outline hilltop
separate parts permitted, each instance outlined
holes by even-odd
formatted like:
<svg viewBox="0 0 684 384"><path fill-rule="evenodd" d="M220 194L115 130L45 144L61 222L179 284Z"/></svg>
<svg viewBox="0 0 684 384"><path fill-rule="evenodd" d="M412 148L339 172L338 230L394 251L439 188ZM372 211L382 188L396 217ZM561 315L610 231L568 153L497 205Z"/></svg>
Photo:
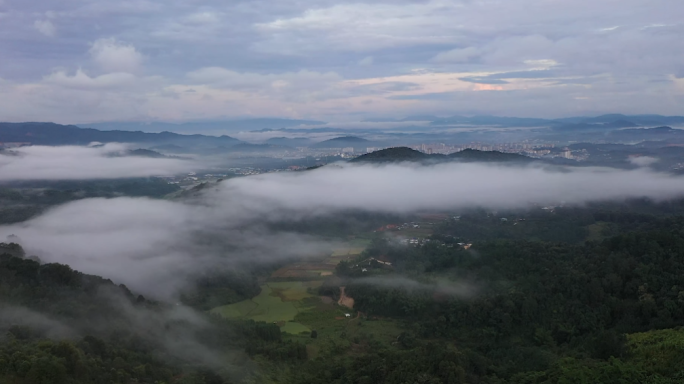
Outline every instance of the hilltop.
<svg viewBox="0 0 684 384"><path fill-rule="evenodd" d="M380 150L360 156L350 161L353 162L396 162L409 161L413 162L420 161L436 161L441 162L448 161L471 162L526 162L535 161L535 159L522 155L510 153L505 153L497 151L483 151L472 149L467 149L447 155L437 154L428 154L406 147L397 147Z"/></svg>
<svg viewBox="0 0 684 384"><path fill-rule="evenodd" d="M464 149L464 150L447 155L448 158L457 159L462 162L526 162L535 161L535 159L523 155L512 153L507 153L496 151L483 151L472 149Z"/></svg>
<svg viewBox="0 0 684 384"><path fill-rule="evenodd" d="M413 161L421 161L429 158L431 156L413 149L406 147L396 147L392 148L389 148L362 155L350 161L353 162L390 162Z"/></svg>

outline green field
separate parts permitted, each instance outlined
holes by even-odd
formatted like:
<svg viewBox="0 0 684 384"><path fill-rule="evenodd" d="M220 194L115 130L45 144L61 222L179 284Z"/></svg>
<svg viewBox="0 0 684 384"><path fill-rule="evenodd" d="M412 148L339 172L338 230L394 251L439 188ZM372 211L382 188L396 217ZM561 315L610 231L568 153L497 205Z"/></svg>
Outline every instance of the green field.
<svg viewBox="0 0 684 384"><path fill-rule="evenodd" d="M293 338L308 344L313 355L327 342L334 339L338 340L342 334L366 340L370 336L385 340L394 340L399 332L396 324L382 321L367 322L357 318L355 311L351 320L344 315L353 311L340 307L335 303L324 304L317 295L309 293L310 289L316 290L322 283L321 273L326 272L331 274L332 270L312 269L307 271L316 275L317 279L304 281L301 277L294 281L270 281L262 285L260 294L254 298L236 303L213 308L210 312L227 318L248 319L278 324L283 332L288 334ZM354 244L339 249L322 263L337 264L340 260L357 257L363 250L369 240L355 240ZM310 332L315 329L319 335L318 339L310 339Z"/></svg>
<svg viewBox="0 0 684 384"><path fill-rule="evenodd" d="M290 332L289 339L307 344L307 350L310 358L317 358L322 351L347 350L353 345L367 345L375 340L390 346L396 340L403 330L398 322L390 320L365 320L363 316L357 317L357 313L347 308L341 307L336 304L324 304L319 302L315 307L309 310L300 312L295 319L297 323L302 324L312 330L316 330L318 335L317 339L312 339L309 334L301 334ZM352 318L345 318L346 313L352 314Z"/></svg>
<svg viewBox="0 0 684 384"><path fill-rule="evenodd" d="M272 282L263 285L259 295L251 299L228 305L213 308L210 312L228 318L250 319L257 321L284 323L281 329L285 332L295 334L311 330L300 323L292 322L297 314L312 307L303 303L302 300L313 296L305 291L311 284L300 282Z"/></svg>
<svg viewBox="0 0 684 384"><path fill-rule="evenodd" d="M271 290L271 295L278 297L283 301L287 302L294 301L299 301L313 296L307 292L307 288L312 287L318 287L321 282L310 281L312 282L291 281L293 282L270 282L266 284Z"/></svg>
<svg viewBox="0 0 684 384"><path fill-rule="evenodd" d="M304 325L300 323L296 322L286 322L281 328L282 331L291 334L296 335L304 333L308 336L309 332L310 334L310 329Z"/></svg>

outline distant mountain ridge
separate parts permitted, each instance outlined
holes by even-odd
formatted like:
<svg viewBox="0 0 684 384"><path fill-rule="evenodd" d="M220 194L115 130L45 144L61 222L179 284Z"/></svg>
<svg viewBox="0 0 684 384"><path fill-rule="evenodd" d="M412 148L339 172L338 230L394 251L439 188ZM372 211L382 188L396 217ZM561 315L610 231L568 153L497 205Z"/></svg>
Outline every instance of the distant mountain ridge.
<svg viewBox="0 0 684 384"><path fill-rule="evenodd" d="M304 147L308 146L313 142L307 138L297 138L277 137L268 139L263 143L267 144L284 146L295 147Z"/></svg>
<svg viewBox="0 0 684 384"><path fill-rule="evenodd" d="M371 144L370 141L359 137L351 136L344 136L326 140L309 146L315 148L333 148L356 147L363 147Z"/></svg>
<svg viewBox="0 0 684 384"><path fill-rule="evenodd" d="M512 162L521 163L536 161L537 160L523 155L511 153L505 153L497 151L483 151L472 149L467 149L447 155L437 154L428 154L406 147L395 147L381 150L360 156L350 161L356 163L378 163L435 161L440 162L456 161L461 162L503 162L508 163Z"/></svg>
<svg viewBox="0 0 684 384"><path fill-rule="evenodd" d="M112 142L169 145L202 146L232 146L243 142L230 136L184 135L170 132L152 133L137 131L102 131L90 128L82 128L72 125L61 125L53 123L0 123L0 142L25 142L35 145L87 145L93 142L108 143Z"/></svg>
<svg viewBox="0 0 684 384"><path fill-rule="evenodd" d="M456 116L445 118L433 121L429 124L434 125L456 125L460 124L477 125L494 125L517 127L527 127L546 126L554 124L552 120L537 118L502 117L496 116L474 116L472 117Z"/></svg>
<svg viewBox="0 0 684 384"><path fill-rule="evenodd" d="M592 131L590 130L599 131L612 130L624 128L635 128L640 126L630 121L624 120L616 120L611 122L601 123L589 123L585 122L579 123L569 123L558 125L551 128L557 131Z"/></svg>
<svg viewBox="0 0 684 384"><path fill-rule="evenodd" d="M100 130L124 130L150 132L179 131L186 133L198 132L229 132L246 131L266 129L273 129L326 124L323 121L275 118L253 118L251 119L246 119L219 121L205 121L180 123L158 122L109 122L85 124L75 124L79 127L84 128L92 128Z"/></svg>
<svg viewBox="0 0 684 384"><path fill-rule="evenodd" d="M603 128L610 128L618 122L622 124L631 124L634 126L646 126L673 125L684 124L684 116L667 116L651 114L644 115L606 114L598 116L584 116L554 119L496 116L489 115L473 116L463 116L457 115L448 117L426 116L412 116L404 118L371 118L363 120L365 122L373 122L377 123L386 122L398 122L427 121L432 126L441 126L456 125L526 127L537 127L578 124L591 124L602 125Z"/></svg>

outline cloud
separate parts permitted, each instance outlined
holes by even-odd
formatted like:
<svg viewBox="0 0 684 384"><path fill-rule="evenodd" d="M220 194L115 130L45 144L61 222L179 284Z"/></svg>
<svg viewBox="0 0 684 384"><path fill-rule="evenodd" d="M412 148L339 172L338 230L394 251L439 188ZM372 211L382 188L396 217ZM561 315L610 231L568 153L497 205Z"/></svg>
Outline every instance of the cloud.
<svg viewBox="0 0 684 384"><path fill-rule="evenodd" d="M53 23L49 20L36 20L34 23L34 28L44 35L50 37L54 37L56 32L56 29Z"/></svg>
<svg viewBox="0 0 684 384"><path fill-rule="evenodd" d="M482 76L472 76L459 78L459 80L476 83L485 84L508 84L509 82L502 79L546 79L555 77L555 73L549 70L527 70L525 71L519 71L499 73Z"/></svg>
<svg viewBox="0 0 684 384"><path fill-rule="evenodd" d="M204 11L206 12L200 12L189 15L185 20L187 23L192 24L200 25L213 24L219 22L219 17L215 12L210 12Z"/></svg>
<svg viewBox="0 0 684 384"><path fill-rule="evenodd" d="M45 337L60 340L68 338L72 339L89 335L107 338L113 332L125 324L128 331L133 331L137 336L158 347L162 347L165 353L188 362L201 363L214 367L228 368L232 371L239 372L251 367L242 367L226 366L226 360L216 357L223 354L201 343L198 339L198 332L212 332L212 326L205 317L190 308L178 305L170 306L161 306L152 310L141 306L135 306L114 286L102 286L98 291L93 293L102 308L110 308L116 315L108 318L98 317L96 322L91 319L60 318L59 314L40 313L25 307L0 304L0 339L4 338L7 330L14 325L20 324ZM168 325L180 323L182 327L173 327ZM226 351L231 354L243 354L237 351ZM163 354L160 358L169 358Z"/></svg>
<svg viewBox="0 0 684 384"><path fill-rule="evenodd" d="M373 64L374 62L374 58L371 56L367 56L359 61L358 64L358 65L363 66L369 66Z"/></svg>
<svg viewBox="0 0 684 384"><path fill-rule="evenodd" d="M630 157L629 160L632 164L642 167L647 167L654 164L660 160L657 158L646 156L638 156L636 157Z"/></svg>
<svg viewBox="0 0 684 384"><path fill-rule="evenodd" d="M89 52L94 62L105 72L123 72L134 73L138 71L142 65L143 57L136 49L133 45L127 44L120 42L114 38L97 39L93 44Z"/></svg>
<svg viewBox="0 0 684 384"><path fill-rule="evenodd" d="M468 62L475 58L479 57L481 53L477 48L473 47L469 47L465 48L455 49L449 51L441 52L434 57L433 61L437 63L461 63Z"/></svg>
<svg viewBox="0 0 684 384"><path fill-rule="evenodd" d="M333 72L323 73L315 72L304 70L294 73L274 73L270 74L248 73L240 73L227 69L219 67L210 67L193 71L187 74L189 81L195 84L200 84L207 85L214 88L228 88L238 90L246 90L268 92L282 90L290 88L298 90L308 89L317 90L322 90L326 87L342 80L341 76Z"/></svg>
<svg viewBox="0 0 684 384"><path fill-rule="evenodd" d="M61 146L57 147L35 146L23 147L13 150L11 155L0 155L0 181L25 180L103 179L129 177L141 177L165 175L171 175L194 169L197 165L191 161L186 160L121 156L129 146L119 144L107 144L100 147Z"/></svg>
<svg viewBox="0 0 684 384"><path fill-rule="evenodd" d="M9 327L18 324L29 327L34 330L43 333L48 337L61 339L75 336L76 332L69 326L57 320L51 318L46 315L33 311L27 308L8 305L4 303L0 303L0 332L2 332L1 339Z"/></svg>
<svg viewBox="0 0 684 384"><path fill-rule="evenodd" d="M112 199L86 199L60 206L41 216L17 226L0 229L4 235L17 234L30 254L40 255L43 261L65 263L78 270L111 278L130 287L134 290L170 300L196 276L223 268L239 267L246 262L264 262L324 254L330 250L330 245L307 236L289 233L273 233L254 222L262 212L249 212L246 207L258 202L250 200L243 203L231 200L229 204L219 206L212 200L189 204L170 201L139 198L116 198Z"/></svg>
<svg viewBox="0 0 684 384"><path fill-rule="evenodd" d="M139 83L140 79L129 73L120 72L116 73L110 73L95 77L90 77L79 68L73 76L69 76L66 72L62 71L55 72L43 78L45 83L52 84L67 88L86 90L106 90L127 88L134 87Z"/></svg>
<svg viewBox="0 0 684 384"><path fill-rule="evenodd" d="M475 83L482 84L509 84L509 82L504 80L499 79L490 77L491 76L485 76L481 77L467 77L459 78L459 80Z"/></svg>
<svg viewBox="0 0 684 384"><path fill-rule="evenodd" d="M455 38L450 33L454 28L447 22L461 6L457 4L446 3L439 1L428 1L421 3L408 2L401 4L375 3L344 3L304 10L300 15L278 18L272 21L255 25L266 39L253 45L257 50L293 54L305 52L331 49L349 51L368 51L377 49L424 44L447 43ZM308 44L297 44L296 37L304 38Z"/></svg>
<svg viewBox="0 0 684 384"><path fill-rule="evenodd" d="M329 121L366 115L440 114L477 113L555 117L588 113L680 113L681 83L654 83L658 79L681 76L681 64L684 60L681 35L684 27L678 17L684 6L669 0L608 2L515 0L500 2L428 0L424 1L356 2L324 1L313 4L291 0L264 0L207 3L172 0L61 2L21 1L4 10L0 31L3 37L2 52L14 60L0 62L4 82L0 86L0 113L5 119L74 122L128 119L192 120L263 114L314 118ZM381 79L413 75L418 67L436 77L471 78L496 73L548 68L552 62L555 81L528 78L499 85L507 92L470 92L481 88L471 83L446 89L430 89L370 95L346 89L347 82L377 82ZM86 94L42 81L54 73L74 74L80 68L91 77L123 72L163 78L163 84L144 88L92 89ZM195 87L188 75L209 68L221 68L247 80L225 79L222 87L207 81L204 88ZM278 78L299 73L336 74L342 84L316 79ZM464 92L449 99L419 102L420 95L442 92ZM59 29L49 41L36 30L37 22L47 25L48 21ZM185 86L197 90L196 98L179 96ZM594 103L579 101L588 96Z"/></svg>
<svg viewBox="0 0 684 384"><path fill-rule="evenodd" d="M562 201L579 204L591 200L628 198L642 195L662 199L681 195L680 189L684 184L684 179L641 169L632 171L625 171L602 168L570 168L563 172L538 166L524 167L507 167L476 164L457 164L450 163L426 167L406 164L401 165L371 166L339 165L312 172L293 175L285 174L270 174L232 180L222 185L224 192L234 196L240 196L242 191L249 191L249 199L261 201L262 207L275 208L265 203L272 202L276 208L280 205L296 212L314 212L320 210L361 209L391 212L409 212L420 210L459 208L482 206L497 208L528 207L534 204L547 204Z"/></svg>
<svg viewBox="0 0 684 384"><path fill-rule="evenodd" d="M481 206L496 209L533 207L539 204L581 204L589 201L647 196L654 199L667 199L683 196L684 178L654 172L646 168L623 170L599 168L573 168L559 169L536 166L523 167L454 163L429 166L401 164L379 166L346 164L332 165L306 172L267 174L226 180L207 190L197 199L183 202L137 198L86 199L59 206L38 217L17 225L0 227L0 238L13 234L18 235L28 252L48 262L61 262L88 273L104 275L144 293L164 298L171 298L194 277L207 271L240 266L246 263L257 263L327 254L334 246L328 241L292 232L271 230L269 223L293 222L319 217L343 218L348 210L360 210L401 214L422 211L458 210Z"/></svg>

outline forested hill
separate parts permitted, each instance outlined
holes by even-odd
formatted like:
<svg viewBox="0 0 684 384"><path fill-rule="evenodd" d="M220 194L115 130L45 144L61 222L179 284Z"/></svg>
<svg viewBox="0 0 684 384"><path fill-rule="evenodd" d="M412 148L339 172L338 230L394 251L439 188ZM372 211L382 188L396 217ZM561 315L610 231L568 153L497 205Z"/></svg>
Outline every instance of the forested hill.
<svg viewBox="0 0 684 384"><path fill-rule="evenodd" d="M414 162L421 162L425 161L436 162L454 161L465 162L516 162L521 163L535 161L536 159L517 154L494 151L483 151L472 149L467 149L447 155L437 154L428 154L406 147L396 147L377 151L357 157L350 161L359 163L368 162L401 162L405 161Z"/></svg>
<svg viewBox="0 0 684 384"><path fill-rule="evenodd" d="M453 153L447 156L452 159L457 159L463 162L529 162L537 160L523 155L512 153L507 153L496 151L483 151L472 149L463 149L465 150Z"/></svg>
<svg viewBox="0 0 684 384"><path fill-rule="evenodd" d="M90 128L81 128L71 125L63 125L52 123L29 122L25 123L0 123L0 142L14 142L29 143L35 145L86 145L93 142L107 143L111 142L132 143L179 144L192 145L231 146L241 143L241 141L228 136L185 135L170 132L152 133L147 133L139 131L102 131Z"/></svg>
<svg viewBox="0 0 684 384"><path fill-rule="evenodd" d="M389 148L362 155L350 161L359 163L366 162L390 162L413 161L421 161L429 158L431 156L407 147L396 147L392 148Z"/></svg>
<svg viewBox="0 0 684 384"><path fill-rule="evenodd" d="M306 350L302 344L281 340L280 330L276 324L221 320L184 307L150 301L123 286L101 277L84 274L62 264L42 264L37 260L25 258L23 250L16 244L0 243L0 383L25 384L72 384L127 383L225 384L229 376L249 373L250 356L261 355L273 361L296 361L306 359ZM219 359L211 356L223 356L230 352L231 360Z"/></svg>

